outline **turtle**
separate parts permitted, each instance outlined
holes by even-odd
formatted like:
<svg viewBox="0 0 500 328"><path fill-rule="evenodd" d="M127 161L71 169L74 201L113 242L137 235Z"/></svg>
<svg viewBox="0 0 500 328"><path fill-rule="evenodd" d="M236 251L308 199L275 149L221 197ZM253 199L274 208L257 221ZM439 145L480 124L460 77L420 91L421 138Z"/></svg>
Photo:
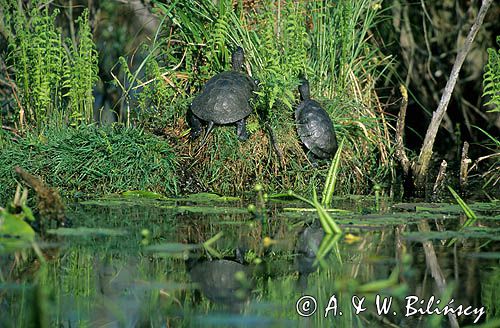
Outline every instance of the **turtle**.
<svg viewBox="0 0 500 328"><path fill-rule="evenodd" d="M308 156L314 163L316 158L321 159L329 159L334 155L337 149L337 141L333 123L326 111L322 108L320 104L310 98L310 94L309 83L306 79L302 79L299 89L301 100L295 111L295 117L298 134L302 142L309 151ZM309 153L313 154L312 158Z"/></svg>
<svg viewBox="0 0 500 328"><path fill-rule="evenodd" d="M208 124L203 139L204 141L213 128L214 124L221 125L236 123L238 139L242 141L249 139L246 129L246 119L252 112L252 108L250 105L250 100L254 95L253 91L256 90L256 83L250 76L240 71L244 60L244 50L239 46L232 54L232 70L219 73L213 77L206 83L201 92L192 102L187 114L187 121L191 128L191 140L196 139L201 133L203 122Z"/></svg>

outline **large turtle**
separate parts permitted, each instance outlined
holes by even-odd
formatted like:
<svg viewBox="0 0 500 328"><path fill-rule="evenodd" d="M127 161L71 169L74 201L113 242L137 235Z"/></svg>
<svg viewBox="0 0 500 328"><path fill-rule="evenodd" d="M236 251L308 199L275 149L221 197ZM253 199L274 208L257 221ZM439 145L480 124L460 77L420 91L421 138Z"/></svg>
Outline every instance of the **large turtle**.
<svg viewBox="0 0 500 328"><path fill-rule="evenodd" d="M295 111L295 116L298 134L305 147L315 156L320 159L327 159L333 156L337 149L337 142L333 124L329 116L319 103L310 98L309 82L305 79L302 79L302 83L299 87L299 91L301 96L301 101Z"/></svg>
<svg viewBox="0 0 500 328"><path fill-rule="evenodd" d="M237 127L237 135L240 140L247 140L248 136L245 125L245 119L252 111L249 101L253 96L253 92L256 88L256 84L248 75L241 72L241 68L244 60L244 50L239 46L232 54L232 71L226 71L218 74L210 79L205 85L201 93L194 99L188 112L187 119L191 129L191 139L194 139L200 135L202 126L202 121L208 123L203 140L205 140L215 124L223 125L224 124L236 123Z"/></svg>

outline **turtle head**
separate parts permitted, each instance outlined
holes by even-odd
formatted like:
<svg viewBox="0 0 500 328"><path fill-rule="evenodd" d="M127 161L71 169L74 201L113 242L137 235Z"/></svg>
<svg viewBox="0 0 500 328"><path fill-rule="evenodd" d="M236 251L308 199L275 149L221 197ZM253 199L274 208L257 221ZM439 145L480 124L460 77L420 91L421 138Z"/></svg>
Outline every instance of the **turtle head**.
<svg viewBox="0 0 500 328"><path fill-rule="evenodd" d="M238 46L234 52L232 54L232 66L233 70L238 71L240 70L243 64L244 60L244 51L242 47Z"/></svg>
<svg viewBox="0 0 500 328"><path fill-rule="evenodd" d="M301 100L306 100L310 99L310 92L309 83L306 78L302 78L301 81L301 83L299 87L299 91L301 98Z"/></svg>

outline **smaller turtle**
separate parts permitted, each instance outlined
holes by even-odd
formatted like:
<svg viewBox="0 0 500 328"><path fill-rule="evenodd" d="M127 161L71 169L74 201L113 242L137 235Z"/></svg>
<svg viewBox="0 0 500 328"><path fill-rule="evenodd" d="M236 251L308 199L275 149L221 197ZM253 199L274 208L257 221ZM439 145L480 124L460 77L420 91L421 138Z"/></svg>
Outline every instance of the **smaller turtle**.
<svg viewBox="0 0 500 328"><path fill-rule="evenodd" d="M337 142L333 124L329 116L319 103L310 98L310 92L308 80L303 79L299 89L301 101L296 109L295 114L298 135L305 146L316 158L323 159L329 159L334 155L337 149ZM315 163L315 157L307 156Z"/></svg>
<svg viewBox="0 0 500 328"><path fill-rule="evenodd" d="M220 73L211 78L205 85L201 93L195 97L187 114L187 121L191 128L191 140L195 139L200 135L203 121L208 123L203 139L202 144L213 128L214 124L222 125L227 124L236 123L237 127L237 135L240 140L247 140L248 136L245 125L245 119L251 114L252 110L249 101L254 96L253 92L256 88L256 82L246 74L240 71L244 60L244 50L239 46L232 54L232 70Z"/></svg>

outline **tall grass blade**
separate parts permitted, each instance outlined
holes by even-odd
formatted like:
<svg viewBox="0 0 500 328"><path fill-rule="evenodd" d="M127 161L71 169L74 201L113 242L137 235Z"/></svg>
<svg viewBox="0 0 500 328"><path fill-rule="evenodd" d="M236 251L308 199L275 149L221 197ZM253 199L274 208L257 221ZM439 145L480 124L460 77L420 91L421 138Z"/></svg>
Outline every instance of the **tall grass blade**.
<svg viewBox="0 0 500 328"><path fill-rule="evenodd" d="M462 199L452 188L448 186L448 188L451 193L457 202L464 212L468 219L466 221L460 229L460 230L471 225L477 221L477 217L476 215L471 209ZM456 242L456 238L454 238L448 243L448 247L452 245Z"/></svg>
<svg viewBox="0 0 500 328"><path fill-rule="evenodd" d="M344 144L345 138L343 138L341 142L331 163L328 174L323 191L322 196L322 201L321 205L328 209L331 204L339 171L339 167L342 150Z"/></svg>

